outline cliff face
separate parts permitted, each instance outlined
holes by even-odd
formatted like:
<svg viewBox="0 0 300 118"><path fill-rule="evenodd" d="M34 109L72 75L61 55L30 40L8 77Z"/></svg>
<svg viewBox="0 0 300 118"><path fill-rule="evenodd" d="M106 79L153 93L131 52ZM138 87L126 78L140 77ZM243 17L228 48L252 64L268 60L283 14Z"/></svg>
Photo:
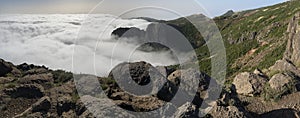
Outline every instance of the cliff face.
<svg viewBox="0 0 300 118"><path fill-rule="evenodd" d="M288 39L286 51L284 55L284 58L291 61L294 64L298 67L300 67L300 31L299 33L300 29L299 25L300 17L300 13L297 13L291 20L289 23L287 31L288 35L287 38Z"/></svg>

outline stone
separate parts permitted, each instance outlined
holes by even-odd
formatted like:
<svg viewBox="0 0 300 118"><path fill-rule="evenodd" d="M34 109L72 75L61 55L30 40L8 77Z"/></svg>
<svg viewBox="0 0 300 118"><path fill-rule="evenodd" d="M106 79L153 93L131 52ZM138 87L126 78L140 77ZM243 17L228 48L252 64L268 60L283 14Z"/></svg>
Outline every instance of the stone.
<svg viewBox="0 0 300 118"><path fill-rule="evenodd" d="M293 78L287 74L285 73L280 73L275 75L270 79L269 83L271 88L277 90L282 90L284 87L285 86L292 82L293 80Z"/></svg>
<svg viewBox="0 0 300 118"><path fill-rule="evenodd" d="M4 61L5 60L0 59L0 77L2 77L9 73L13 70L12 64Z"/></svg>
<svg viewBox="0 0 300 118"><path fill-rule="evenodd" d="M9 88L4 90L5 93L14 98L22 97L25 98L40 98L44 96L44 89L41 85L35 84L24 84L26 85L21 85L13 88Z"/></svg>
<svg viewBox="0 0 300 118"><path fill-rule="evenodd" d="M266 78L263 77L255 74L254 73L244 72L239 74L234 78L233 85L235 85L236 92L239 94L250 96L256 95L261 93L266 82L267 82Z"/></svg>
<svg viewBox="0 0 300 118"><path fill-rule="evenodd" d="M300 74L300 72L294 64L289 61L285 59L281 60L276 61L276 63L268 69L272 72L279 72L290 71L298 75Z"/></svg>
<svg viewBox="0 0 300 118"><path fill-rule="evenodd" d="M179 107L177 111L175 112L174 117L175 118L196 118L200 117L198 115L199 111L196 106L189 102L186 103Z"/></svg>
<svg viewBox="0 0 300 118"><path fill-rule="evenodd" d="M32 105L32 112L36 112L47 111L51 108L50 98L47 96L45 96L43 97L37 101L37 102Z"/></svg>
<svg viewBox="0 0 300 118"><path fill-rule="evenodd" d="M223 107L225 106L216 106L210 111L210 115L214 118L221 118L225 117L232 118L247 118L252 117L245 111L239 110L237 107L233 106Z"/></svg>
<svg viewBox="0 0 300 118"><path fill-rule="evenodd" d="M287 28L288 36L288 41L286 50L284 54L284 59L290 60L292 63L296 65L296 67L300 67L300 40L299 23L298 25L300 18L300 13L296 13L296 14L291 20L288 25L288 30Z"/></svg>

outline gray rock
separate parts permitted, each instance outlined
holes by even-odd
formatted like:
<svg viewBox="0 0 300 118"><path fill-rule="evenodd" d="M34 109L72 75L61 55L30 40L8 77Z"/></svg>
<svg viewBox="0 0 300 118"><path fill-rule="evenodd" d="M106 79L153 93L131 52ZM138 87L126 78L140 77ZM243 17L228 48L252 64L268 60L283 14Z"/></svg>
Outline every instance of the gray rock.
<svg viewBox="0 0 300 118"><path fill-rule="evenodd" d="M189 102L187 102L187 103L178 108L178 109L175 114L174 117L177 118L196 118L200 117L198 115L199 111L196 107L196 106Z"/></svg>
<svg viewBox="0 0 300 118"><path fill-rule="evenodd" d="M252 116L249 116L247 112L240 110L236 107L234 106L230 106L226 107L222 106L217 106L215 107L211 110L210 115L214 118L222 118L226 117L231 118L248 118Z"/></svg>
<svg viewBox="0 0 300 118"><path fill-rule="evenodd" d="M5 60L0 59L0 77L2 77L9 73L13 70L12 64L4 61Z"/></svg>
<svg viewBox="0 0 300 118"><path fill-rule="evenodd" d="M286 51L284 55L284 59L290 60L292 63L296 65L296 67L300 67L300 36L299 27L300 13L297 13L291 20L289 23L287 31L289 33L288 36L288 41Z"/></svg>
<svg viewBox="0 0 300 118"><path fill-rule="evenodd" d="M285 73L280 73L275 75L270 79L269 83L271 88L277 90L282 90L284 87L285 86L292 82L293 82L293 78L287 74Z"/></svg>
<svg viewBox="0 0 300 118"><path fill-rule="evenodd" d="M281 60L276 61L276 63L268 69L272 72L281 72L290 71L298 75L300 75L300 72L294 64L289 61L285 59Z"/></svg>
<svg viewBox="0 0 300 118"><path fill-rule="evenodd" d="M253 73L244 72L239 74L234 78L234 82L233 83L235 86L236 92L239 94L250 96L256 95L261 93L266 82L267 82L266 78L263 77L255 74Z"/></svg>

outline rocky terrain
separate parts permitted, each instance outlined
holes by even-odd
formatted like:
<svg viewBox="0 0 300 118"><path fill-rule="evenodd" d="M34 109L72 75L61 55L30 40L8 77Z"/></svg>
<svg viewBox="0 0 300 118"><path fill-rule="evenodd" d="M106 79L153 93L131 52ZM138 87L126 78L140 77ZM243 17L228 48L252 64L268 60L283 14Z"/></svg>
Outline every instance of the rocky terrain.
<svg viewBox="0 0 300 118"><path fill-rule="evenodd" d="M257 9L239 12L229 11L223 15L215 18L214 19L222 34L226 49L227 57L227 73L225 85L220 85L217 81L210 77L211 62L209 53L203 38L189 22L185 18L181 18L169 21L151 20L156 22L165 23L181 32L189 41L196 52L198 57L201 73L188 68L182 69L177 65L165 67L155 67L146 62L122 63L113 68L108 77L96 77L92 75L75 74L59 70L52 70L44 66L39 66L28 64L15 65L0 58L0 117L9 118L13 117L17 118L60 117L68 118L103 117L145 117L151 115L147 112L156 111L151 117L157 117L196 118L204 111L210 111L203 117L224 118L222 117L238 118L242 117L245 118L260 117L265 118L272 117L276 118L287 117L296 118L300 117L300 25L300 1L294 0L276 5ZM146 31L135 28L120 28L115 30L111 35L130 37L137 37L146 40L151 34L156 33L157 23L149 24L149 26ZM213 93L207 89L212 84L222 86L221 94L216 102L205 102ZM139 50L150 51L154 51L163 50L167 47L157 44L148 44ZM184 86L186 81L182 80L184 78L191 78L191 83L199 83L194 95L185 91L192 90L191 86ZM176 93L183 93L176 104L170 104L171 100L176 99ZM193 15L188 18L203 18L206 16L200 15ZM144 87L136 91L135 85ZM205 105L209 109L201 109L201 105ZM77 82L85 83L86 86L80 86ZM154 89L147 88L147 85L153 85ZM95 82L88 78L96 78ZM192 96L192 100L184 99ZM145 115L137 114L135 113L142 113ZM124 86L120 83L126 83ZM115 78L119 78L118 82ZM100 87L103 91L99 91ZM162 107L166 109L159 109Z"/></svg>

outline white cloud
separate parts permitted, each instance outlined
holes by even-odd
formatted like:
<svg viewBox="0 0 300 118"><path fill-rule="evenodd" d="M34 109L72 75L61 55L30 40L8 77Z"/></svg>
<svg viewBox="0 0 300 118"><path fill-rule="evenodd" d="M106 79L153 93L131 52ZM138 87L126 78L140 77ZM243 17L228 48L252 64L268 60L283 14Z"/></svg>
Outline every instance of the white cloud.
<svg viewBox="0 0 300 118"><path fill-rule="evenodd" d="M78 61L74 70L76 72L94 74L101 76L106 76L112 67L119 63L130 60L131 61L139 61L143 60L151 63L155 65L167 65L176 63L169 52L164 52L148 53L135 50L136 45L127 43L124 41L118 41L111 39L110 33L115 29L121 26L124 27L137 26L144 30L149 23L143 20L134 20L118 19L107 27L102 24L106 24L116 17L108 15L92 15L92 18L86 20L86 25L83 21L86 15L70 15L66 14L64 15L0 15L0 58L11 61L16 64L20 64L25 62L40 65L45 65L53 69L57 69L72 70L72 60L73 50L75 45L74 42L77 37L79 31L84 33L80 36L82 36L77 42L74 59L75 57ZM97 43L98 35L94 35L99 32L104 32L101 41L97 47L95 47ZM87 29L81 29L82 24L88 27ZM113 54L112 53L115 45L117 47ZM95 53L95 63L94 65L94 55ZM97 24L93 24L96 20Z"/></svg>

